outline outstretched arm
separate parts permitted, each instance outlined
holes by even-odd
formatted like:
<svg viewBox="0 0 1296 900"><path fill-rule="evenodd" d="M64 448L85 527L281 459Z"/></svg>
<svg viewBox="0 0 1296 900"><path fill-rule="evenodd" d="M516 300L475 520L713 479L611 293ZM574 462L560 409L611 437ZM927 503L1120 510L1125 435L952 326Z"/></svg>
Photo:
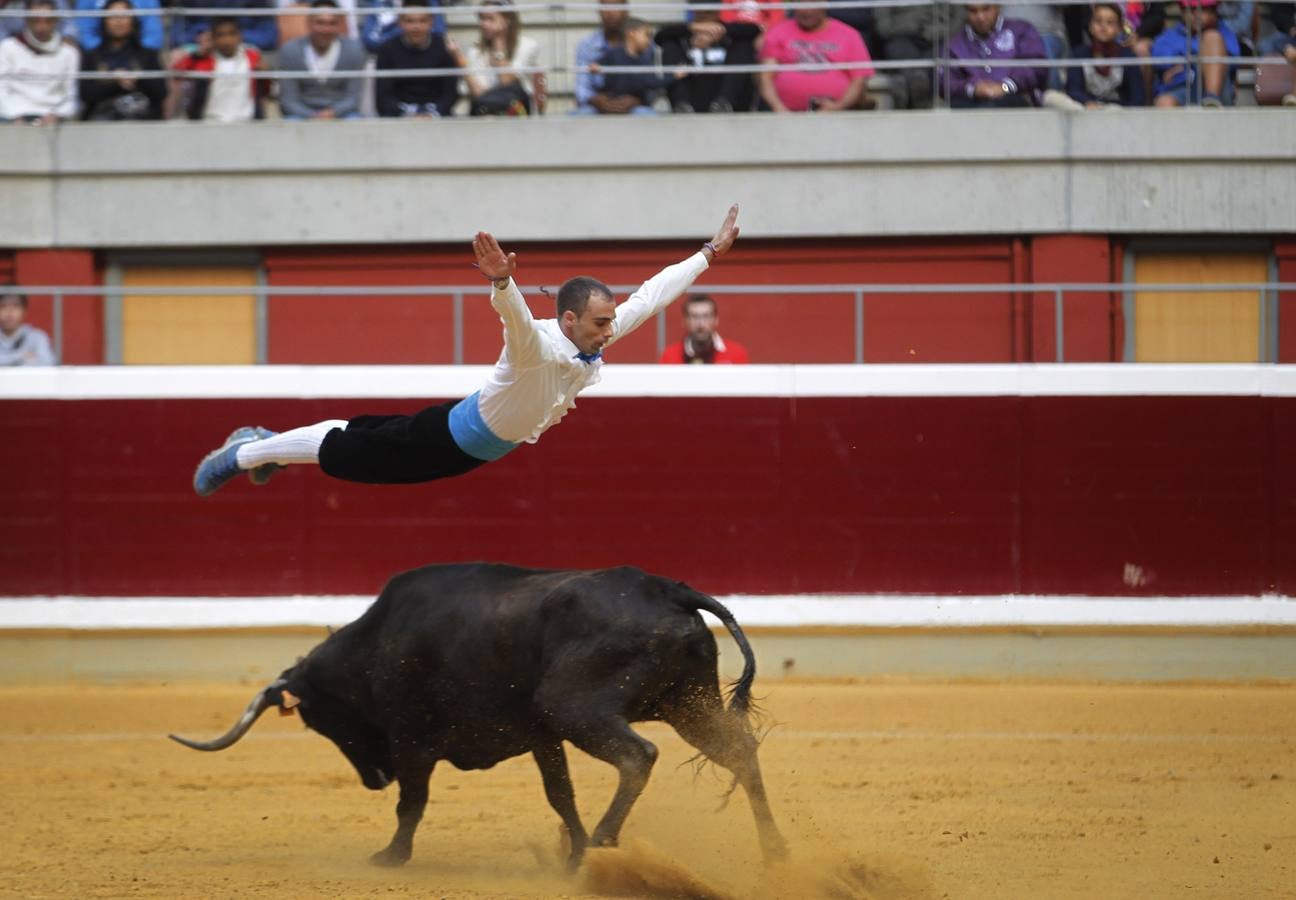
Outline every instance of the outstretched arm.
<svg viewBox="0 0 1296 900"><path fill-rule="evenodd" d="M500 314L505 330L505 348L513 364L525 364L539 353L539 342L530 310L512 278L516 270L516 253L506 255L494 237L487 232L478 232L472 241L478 269L492 281L491 305Z"/></svg>
<svg viewBox="0 0 1296 900"><path fill-rule="evenodd" d="M667 267L648 280L623 303L616 308L615 332L610 343L633 331L687 290L696 278L730 248L739 235L739 228L736 223L739 208L736 204L731 206L724 221L713 237L701 250L682 262Z"/></svg>

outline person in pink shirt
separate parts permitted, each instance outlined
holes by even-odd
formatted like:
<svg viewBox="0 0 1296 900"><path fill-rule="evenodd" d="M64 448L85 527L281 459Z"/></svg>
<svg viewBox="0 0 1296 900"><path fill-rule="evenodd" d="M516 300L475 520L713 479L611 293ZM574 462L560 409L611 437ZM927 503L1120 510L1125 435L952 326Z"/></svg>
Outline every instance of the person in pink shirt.
<svg viewBox="0 0 1296 900"><path fill-rule="evenodd" d="M859 33L848 25L828 17L825 7L797 7L792 17L772 25L766 33L760 59L765 63L862 63L855 68L818 71L762 72L758 76L761 98L773 111L834 111L856 108L863 97L866 80L873 72L870 55Z"/></svg>

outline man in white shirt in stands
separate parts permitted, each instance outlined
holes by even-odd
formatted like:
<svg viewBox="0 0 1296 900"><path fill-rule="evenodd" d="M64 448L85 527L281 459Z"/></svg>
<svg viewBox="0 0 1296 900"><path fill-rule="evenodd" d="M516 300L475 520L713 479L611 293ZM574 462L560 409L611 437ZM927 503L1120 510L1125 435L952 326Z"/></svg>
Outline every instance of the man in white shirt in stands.
<svg viewBox="0 0 1296 900"><path fill-rule="evenodd" d="M643 324L685 291L738 237L736 204L711 240L690 257L655 274L618 307L608 286L586 275L567 280L557 293L557 319L534 320L514 281L516 255L505 253L491 234L478 233L473 243L478 269L493 281L491 304L503 319L505 347L485 387L465 399L431 407L410 416L362 416L346 420L329 420L277 434L258 427L241 427L202 460L194 474L194 490L206 497L245 470L255 484L264 484L277 469L288 464L315 464L332 477L364 483L415 483L460 475L507 454L522 443L534 443L572 408L580 391L600 380L603 349Z"/></svg>
<svg viewBox="0 0 1296 900"><path fill-rule="evenodd" d="M12 121L33 124L52 124L75 117L77 107L76 75L80 64L80 51L60 30L58 19L51 15L40 15L41 11L53 12L55 5L54 0L26 0L25 9L34 14L27 18L25 27L17 34L0 40L0 121Z"/></svg>

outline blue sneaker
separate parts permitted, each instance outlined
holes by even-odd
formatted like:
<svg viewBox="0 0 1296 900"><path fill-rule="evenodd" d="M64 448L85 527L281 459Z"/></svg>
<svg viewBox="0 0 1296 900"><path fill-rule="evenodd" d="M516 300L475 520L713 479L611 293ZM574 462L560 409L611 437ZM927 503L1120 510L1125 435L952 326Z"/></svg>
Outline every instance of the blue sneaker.
<svg viewBox="0 0 1296 900"><path fill-rule="evenodd" d="M209 496L230 480L242 472L237 463L237 449L244 444L260 439L259 428L245 426L234 431L226 440L222 446L206 455L195 470L193 481L194 490L200 496Z"/></svg>
<svg viewBox="0 0 1296 900"><path fill-rule="evenodd" d="M265 485L276 472L286 467L276 463L267 463L249 470L248 474L250 482L254 485L259 486ZM258 426L247 429L240 429L236 434L245 431L251 431L257 440L263 440L277 435L279 433Z"/></svg>

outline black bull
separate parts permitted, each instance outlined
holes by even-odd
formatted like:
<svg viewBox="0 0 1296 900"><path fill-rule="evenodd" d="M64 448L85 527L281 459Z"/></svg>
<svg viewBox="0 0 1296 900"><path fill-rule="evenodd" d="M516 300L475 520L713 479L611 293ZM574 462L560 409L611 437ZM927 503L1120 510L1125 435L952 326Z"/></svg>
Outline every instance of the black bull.
<svg viewBox="0 0 1296 900"><path fill-rule="evenodd" d="M631 722L663 720L706 757L731 771L748 796L766 858L783 854L785 845L773 820L760 773L749 714L756 662L741 628L725 606L685 585L629 568L594 571L546 571L487 564L429 566L397 575L360 618L337 631L259 693L229 733L208 743L172 737L195 750L222 750L239 740L268 707L299 711L307 726L333 741L356 769L365 787L378 790L395 780L399 784L398 827L389 845L371 858L376 864L399 865L410 859L413 835L426 807L430 774L441 759L461 769L486 769L514 756L531 752L539 768L548 801L561 818L570 839L570 866L578 865L587 846L614 846L629 811L645 786L659 751L630 727ZM619 784L609 808L589 836L577 814L563 740L618 768ZM718 683L716 642L698 612L705 610L721 620L743 653L744 667L725 708Z"/></svg>

